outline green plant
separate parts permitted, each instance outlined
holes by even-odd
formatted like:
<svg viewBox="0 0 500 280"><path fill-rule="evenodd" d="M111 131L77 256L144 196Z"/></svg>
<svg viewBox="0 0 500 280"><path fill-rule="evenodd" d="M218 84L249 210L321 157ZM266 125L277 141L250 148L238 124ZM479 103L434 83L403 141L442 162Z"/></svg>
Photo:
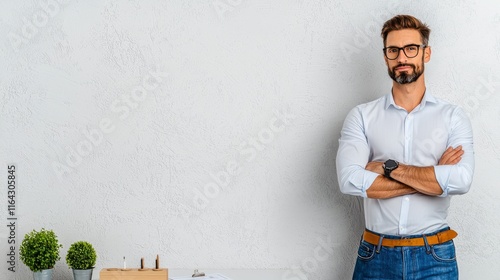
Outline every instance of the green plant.
<svg viewBox="0 0 500 280"><path fill-rule="evenodd" d="M73 269L90 269L94 267L97 259L96 253L92 245L85 241L79 241L72 244L69 249L66 256L66 261L69 267Z"/></svg>
<svg viewBox="0 0 500 280"><path fill-rule="evenodd" d="M34 230L25 235L20 247L20 258L23 263L30 268L31 271L35 272L47 269L53 268L56 262L60 259L59 250L62 246L58 241L56 234L51 230L47 230L43 228L39 231Z"/></svg>

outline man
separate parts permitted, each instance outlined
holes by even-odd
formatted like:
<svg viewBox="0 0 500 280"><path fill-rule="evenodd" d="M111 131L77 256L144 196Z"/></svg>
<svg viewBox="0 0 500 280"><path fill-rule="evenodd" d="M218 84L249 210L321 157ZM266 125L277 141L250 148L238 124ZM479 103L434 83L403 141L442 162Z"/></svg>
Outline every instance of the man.
<svg viewBox="0 0 500 280"><path fill-rule="evenodd" d="M430 28L414 17L407 15L397 15L384 24L381 33L384 45L383 54L389 75L393 81L392 91L379 99L356 107L348 113L342 129L337 158L337 172L341 191L346 194L363 197L366 229L360 244L353 279L458 279L458 271L453 240L457 233L448 227L447 216L451 196L468 192L472 181L474 167L472 131L470 121L463 110L435 97L431 89L426 88L424 77L424 65L431 59L431 49L428 43Z"/></svg>

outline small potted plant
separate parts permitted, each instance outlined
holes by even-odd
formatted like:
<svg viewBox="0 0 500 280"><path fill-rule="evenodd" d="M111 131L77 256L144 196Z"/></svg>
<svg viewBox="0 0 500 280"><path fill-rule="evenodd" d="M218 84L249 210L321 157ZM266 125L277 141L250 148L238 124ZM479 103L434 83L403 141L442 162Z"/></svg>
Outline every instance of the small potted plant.
<svg viewBox="0 0 500 280"><path fill-rule="evenodd" d="M62 246L59 242L56 235L53 231L42 228L40 231L33 230L25 235L20 247L20 260L33 271L35 280L52 280L52 272L56 263L60 258L59 251Z"/></svg>
<svg viewBox="0 0 500 280"><path fill-rule="evenodd" d="M69 267L73 269L73 275L75 280L92 280L92 272L94 267L96 263L97 256L93 246L89 243L85 241L78 241L73 243L68 250L66 257L66 261Z"/></svg>

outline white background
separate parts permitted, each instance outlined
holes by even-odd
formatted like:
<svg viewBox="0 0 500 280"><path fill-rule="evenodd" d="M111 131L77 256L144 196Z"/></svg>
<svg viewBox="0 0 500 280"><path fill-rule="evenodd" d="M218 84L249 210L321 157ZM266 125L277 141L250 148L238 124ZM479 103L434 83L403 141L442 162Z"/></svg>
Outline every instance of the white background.
<svg viewBox="0 0 500 280"><path fill-rule="evenodd" d="M282 279L350 279L356 255L356 247L364 224L359 200L339 193L334 164L341 125L350 108L388 93L391 85L383 60L380 29L384 21L397 14L413 14L431 26L432 59L426 66L427 85L437 96L462 106L470 115L474 130L476 170L470 193L453 199L448 222L460 233L456 240L461 279L499 279L497 265L500 254L495 245L499 238L500 160L499 100L500 78L500 1L252 1L230 0L192 1L45 0L39 1L4 1L0 13L0 161L2 184L0 218L1 279L30 279L32 273L17 259L15 275L7 271L7 164L17 165L17 246L26 232L44 227L55 231L64 247L55 269L55 279L71 279L71 272L63 260L71 243L82 239L93 243L99 255L94 278L102 267L120 267L125 255L130 266L137 266L142 256L151 267L157 253L168 268L259 269L283 269Z"/></svg>

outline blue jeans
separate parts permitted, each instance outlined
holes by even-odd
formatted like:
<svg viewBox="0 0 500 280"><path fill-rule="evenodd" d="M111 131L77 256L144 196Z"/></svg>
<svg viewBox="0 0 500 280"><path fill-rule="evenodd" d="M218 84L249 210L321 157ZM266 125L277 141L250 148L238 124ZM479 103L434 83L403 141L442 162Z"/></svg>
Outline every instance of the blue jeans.
<svg viewBox="0 0 500 280"><path fill-rule="evenodd" d="M458 280L458 269L453 240L441 244L430 246L396 247L389 247L373 245L362 240L359 247L357 260L353 276L353 280L364 280L368 279L379 280L418 280L422 279L431 280ZM384 235L384 239L402 239L398 236ZM449 228L446 228L426 235L432 235ZM406 236L406 238L422 237L418 235Z"/></svg>

